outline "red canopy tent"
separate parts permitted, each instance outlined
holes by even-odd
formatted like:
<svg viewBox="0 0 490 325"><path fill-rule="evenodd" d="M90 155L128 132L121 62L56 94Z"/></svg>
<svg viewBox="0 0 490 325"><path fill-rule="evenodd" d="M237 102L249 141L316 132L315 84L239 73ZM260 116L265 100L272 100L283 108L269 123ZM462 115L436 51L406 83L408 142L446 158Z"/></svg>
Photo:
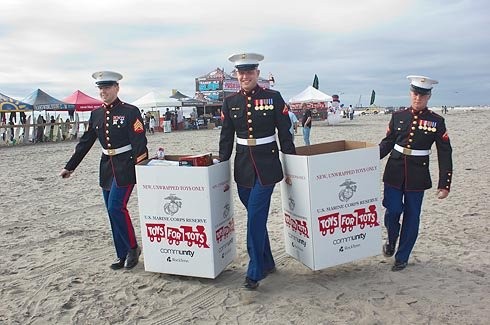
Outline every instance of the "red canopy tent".
<svg viewBox="0 0 490 325"><path fill-rule="evenodd" d="M79 90L77 90L71 95L63 99L64 102L75 105L75 111L91 111L101 106L103 102L99 100L89 96Z"/></svg>

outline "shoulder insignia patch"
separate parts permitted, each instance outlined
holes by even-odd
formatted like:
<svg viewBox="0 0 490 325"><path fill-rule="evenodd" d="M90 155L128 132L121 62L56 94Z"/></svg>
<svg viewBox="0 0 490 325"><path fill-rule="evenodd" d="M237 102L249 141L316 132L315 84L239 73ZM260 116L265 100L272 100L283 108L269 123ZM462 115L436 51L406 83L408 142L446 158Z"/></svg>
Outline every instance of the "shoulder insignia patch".
<svg viewBox="0 0 490 325"><path fill-rule="evenodd" d="M139 119L137 119L133 125L133 129L135 133L142 133L144 132L144 128L143 125Z"/></svg>

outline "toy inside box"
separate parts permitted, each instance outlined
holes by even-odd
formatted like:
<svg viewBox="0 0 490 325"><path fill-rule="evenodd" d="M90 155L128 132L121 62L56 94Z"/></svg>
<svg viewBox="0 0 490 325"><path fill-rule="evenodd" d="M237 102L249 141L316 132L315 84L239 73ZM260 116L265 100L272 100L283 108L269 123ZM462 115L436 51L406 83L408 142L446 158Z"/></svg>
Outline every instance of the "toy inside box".
<svg viewBox="0 0 490 325"><path fill-rule="evenodd" d="M159 159L155 157L149 160L146 164L150 166L174 166L197 167L204 167L213 165L213 157L211 153L206 154L192 155L165 155L163 159Z"/></svg>
<svg viewBox="0 0 490 325"><path fill-rule="evenodd" d="M209 166L213 164L213 158L211 153L207 153L209 154L204 154L188 156L184 156L179 158L179 165L182 166Z"/></svg>
<svg viewBox="0 0 490 325"><path fill-rule="evenodd" d="M281 195L284 218L284 231L286 252L312 269L316 270L380 254L382 245L381 236L381 221L382 216L380 186L380 163L378 146L365 142L344 140L296 148L297 155L281 154L285 174L291 182L281 182Z"/></svg>
<svg viewBox="0 0 490 325"><path fill-rule="evenodd" d="M230 162L228 161L213 165L183 167L178 165L150 165L152 161L165 162L178 162L180 158L189 156L168 155L165 160L146 160L136 166L137 188L139 210L145 269L147 271L200 277L215 278L236 257L236 243L234 227L232 195L230 189L231 181Z"/></svg>

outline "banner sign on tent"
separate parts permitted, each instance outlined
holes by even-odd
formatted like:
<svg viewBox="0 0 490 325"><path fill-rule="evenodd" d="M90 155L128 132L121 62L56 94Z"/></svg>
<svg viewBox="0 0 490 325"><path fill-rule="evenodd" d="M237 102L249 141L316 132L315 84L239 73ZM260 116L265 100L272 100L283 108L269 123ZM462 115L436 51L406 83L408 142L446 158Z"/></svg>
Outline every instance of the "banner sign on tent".
<svg viewBox="0 0 490 325"><path fill-rule="evenodd" d="M307 102L309 103L291 103L290 106L293 112L298 111L302 111L303 107L302 109L303 104L304 104L310 109L315 109L319 110L326 109L327 107L327 103L325 102Z"/></svg>
<svg viewBox="0 0 490 325"><path fill-rule="evenodd" d="M228 80L224 80L223 83L223 90L226 91L232 91L236 92L236 91L240 90L240 85L238 80L236 79L232 79ZM263 88L270 88L270 84L268 80L258 80L258 85Z"/></svg>
<svg viewBox="0 0 490 325"><path fill-rule="evenodd" d="M32 105L19 101L7 96L0 93L0 112L9 112L26 111L31 110L33 109Z"/></svg>
<svg viewBox="0 0 490 325"><path fill-rule="evenodd" d="M65 110L75 110L75 105L66 103L55 98L49 95L40 89L37 89L28 96L22 100L33 106L35 111L50 110L54 111Z"/></svg>

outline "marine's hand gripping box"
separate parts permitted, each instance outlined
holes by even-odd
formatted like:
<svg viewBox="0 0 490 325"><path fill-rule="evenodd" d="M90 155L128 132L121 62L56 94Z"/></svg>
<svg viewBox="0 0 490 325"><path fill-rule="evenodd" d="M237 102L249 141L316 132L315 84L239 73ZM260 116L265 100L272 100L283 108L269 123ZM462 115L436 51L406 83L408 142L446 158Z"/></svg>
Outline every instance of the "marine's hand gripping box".
<svg viewBox="0 0 490 325"><path fill-rule="evenodd" d="M364 142L348 141L337 141L296 148L297 155L282 154L281 158L287 181L281 181L281 191L284 220L284 231L286 252L310 268L316 270L380 254L382 245L381 238L382 217L380 191L380 162L378 146Z"/></svg>
<svg viewBox="0 0 490 325"><path fill-rule="evenodd" d="M148 165L148 160L136 165L138 200L145 269L147 271L210 278L215 278L236 257L236 241L234 228L230 165L229 161L205 167L188 167L182 166ZM180 156L166 156L166 159L177 161Z"/></svg>

